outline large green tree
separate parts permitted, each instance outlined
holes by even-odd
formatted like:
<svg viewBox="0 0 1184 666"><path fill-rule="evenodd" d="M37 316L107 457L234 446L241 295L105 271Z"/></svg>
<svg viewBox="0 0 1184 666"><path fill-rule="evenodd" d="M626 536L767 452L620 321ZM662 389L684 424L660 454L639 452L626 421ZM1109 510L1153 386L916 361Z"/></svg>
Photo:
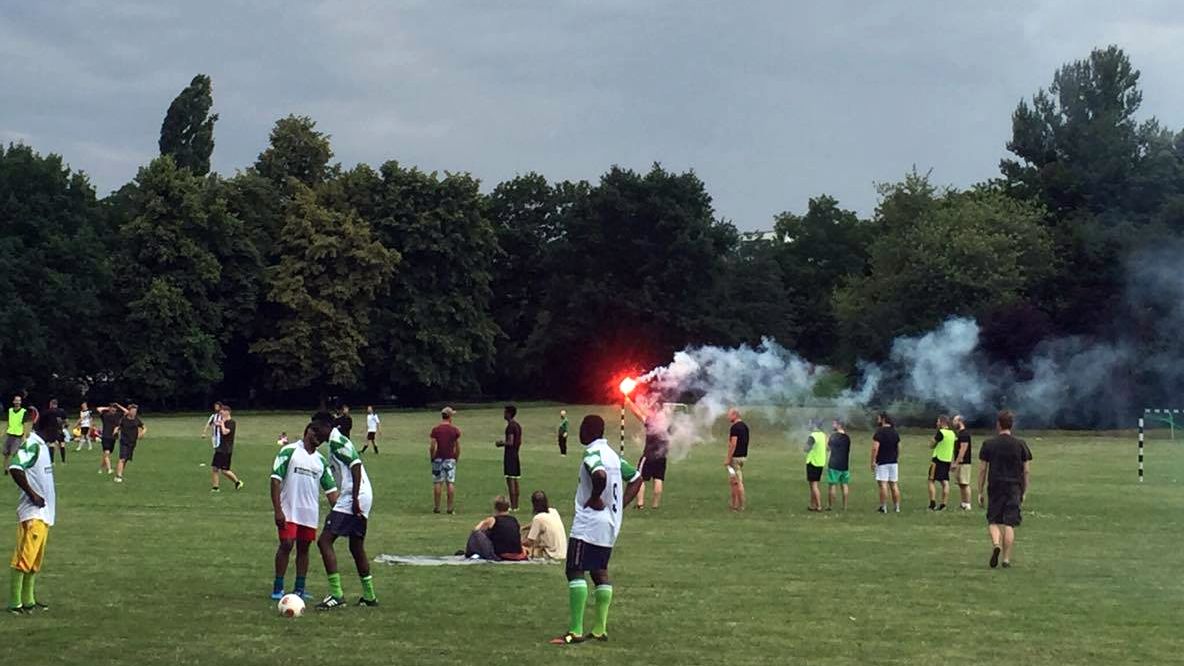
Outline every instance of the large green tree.
<svg viewBox="0 0 1184 666"><path fill-rule="evenodd" d="M331 174L329 163L333 156L329 137L316 129L316 122L307 116L290 115L277 121L270 133L269 145L258 157L254 167L257 173L278 185L285 186L289 177L306 186L313 187L325 181Z"/></svg>
<svg viewBox="0 0 1184 666"><path fill-rule="evenodd" d="M1042 203L1047 211L1046 219L1060 260L1059 269L1039 289L1038 299L1063 333L1092 333L1114 320L1120 310L1125 256L1162 231L1184 232L1184 171L1175 136L1153 119L1141 122L1136 118L1143 96L1139 86L1140 75L1122 50L1113 46L1093 51L1088 58L1065 65L1056 72L1048 89L1038 91L1030 101L1021 101L1012 117L1012 136L1006 147L1016 156L1000 163L1005 185L1014 196Z"/></svg>
<svg viewBox="0 0 1184 666"><path fill-rule="evenodd" d="M716 220L710 198L702 181L692 172L675 174L656 165L645 174L614 167L564 215L563 233L549 259L546 304L531 335L532 359L539 369L540 382L553 395L601 399L604 379L628 366L649 367L668 360L672 351L693 343L708 342L715 325L713 290L724 268L725 259L739 240L733 225Z"/></svg>
<svg viewBox="0 0 1184 666"><path fill-rule="evenodd" d="M775 228L775 255L779 262L788 300L787 308L797 322L795 339L783 341L814 361L832 361L839 345L833 303L834 290L848 279L865 274L873 228L871 224L860 220L854 212L842 209L833 197L824 195L809 199L807 211L803 216L785 212L777 216Z"/></svg>
<svg viewBox="0 0 1184 666"><path fill-rule="evenodd" d="M179 167L188 169L196 175L204 175L209 172L211 156L214 148L214 125L218 119L218 114L209 113L213 103L211 79L203 74L198 74L192 80L171 103L167 111L160 130L159 147L161 155L171 156Z"/></svg>
<svg viewBox="0 0 1184 666"><path fill-rule="evenodd" d="M478 181L466 174L435 174L401 166L394 161L383 164L377 172L364 165L342 175L328 199L335 205L348 206L368 222L383 245L398 251L404 260L397 271L388 277L374 276L374 281L387 287L383 296L376 301L367 356L372 391L383 393L394 392L404 400L416 402L440 395L478 392L480 376L488 371L493 355L496 326L490 314L490 286L493 262L498 251L493 227L486 218Z"/></svg>
<svg viewBox="0 0 1184 666"><path fill-rule="evenodd" d="M25 145L0 146L0 257L0 280L7 288L0 316L0 390L5 394L25 390L32 391L39 405L48 393L77 394L100 380L113 356L103 335L78 334L89 329L103 330L112 323L105 304L111 297L111 269L105 258L113 243L87 177L68 168L57 155L42 156Z"/></svg>
<svg viewBox="0 0 1184 666"><path fill-rule="evenodd" d="M927 331L951 315L980 316L1029 299L1032 291L1048 275L1052 259L1052 245L1042 223L1044 210L1036 204L1011 198L996 189L984 187L965 192L937 192L924 177L913 174L900 183L885 186L875 222L880 231L870 246L869 274L852 278L835 292L835 310L847 360L883 357L895 337Z"/></svg>
<svg viewBox="0 0 1184 666"><path fill-rule="evenodd" d="M293 179L288 185L293 197L287 208L284 225L276 244L279 262L267 268L264 314L268 325L251 349L264 365L266 384L277 390L313 391L322 399L330 389L353 389L362 379L362 358L375 299L399 261L399 254L381 245L367 226L354 212L339 212L323 206L312 189Z"/></svg>
<svg viewBox="0 0 1184 666"><path fill-rule="evenodd" d="M177 166L171 157L163 156L140 169L135 180L120 192L116 209L120 221L118 247L113 260L118 267L117 284L124 326L118 338L123 356L122 383L140 396L160 401L181 401L205 396L222 375L219 343L225 317L219 292L224 272L215 247L232 240L236 227L219 192L208 189L216 183ZM143 326L144 317L159 315L172 325Z"/></svg>

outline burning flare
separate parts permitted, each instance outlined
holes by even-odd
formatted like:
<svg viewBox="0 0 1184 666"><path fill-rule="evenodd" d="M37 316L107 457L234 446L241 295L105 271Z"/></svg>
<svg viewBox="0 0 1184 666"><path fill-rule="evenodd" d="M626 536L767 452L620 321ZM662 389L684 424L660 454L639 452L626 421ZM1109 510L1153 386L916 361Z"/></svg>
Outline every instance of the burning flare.
<svg viewBox="0 0 1184 666"><path fill-rule="evenodd" d="M634 379L630 377L627 377L620 382L619 389L623 395L628 396L634 391L637 386L638 382Z"/></svg>

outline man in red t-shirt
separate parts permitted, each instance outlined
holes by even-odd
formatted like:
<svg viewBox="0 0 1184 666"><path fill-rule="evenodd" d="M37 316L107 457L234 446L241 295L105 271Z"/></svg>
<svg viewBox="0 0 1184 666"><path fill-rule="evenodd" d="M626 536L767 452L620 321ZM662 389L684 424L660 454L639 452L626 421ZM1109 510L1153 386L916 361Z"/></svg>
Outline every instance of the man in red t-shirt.
<svg viewBox="0 0 1184 666"><path fill-rule="evenodd" d="M442 487L447 484L447 514L454 514L455 480L456 463L460 455L460 443L461 431L451 422L455 411L450 407L445 407L441 413L442 422L434 427L430 434L429 456L431 461L433 483L434 513L440 513L440 504Z"/></svg>

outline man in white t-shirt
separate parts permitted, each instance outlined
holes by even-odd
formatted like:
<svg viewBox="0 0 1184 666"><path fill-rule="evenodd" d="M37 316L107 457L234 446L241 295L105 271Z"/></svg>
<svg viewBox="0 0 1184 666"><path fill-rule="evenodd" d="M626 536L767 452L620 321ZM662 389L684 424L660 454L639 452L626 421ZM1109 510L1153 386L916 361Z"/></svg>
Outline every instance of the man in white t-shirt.
<svg viewBox="0 0 1184 666"><path fill-rule="evenodd" d="M531 497L533 517L530 523L523 528L522 544L532 559L565 560L568 546L567 534L561 517L557 510L549 505L549 501L545 493L540 490L534 492Z"/></svg>
<svg viewBox="0 0 1184 666"><path fill-rule="evenodd" d="M54 437L58 419L49 415L38 415L36 408L29 408L34 424L34 430L16 452L8 469L8 473L22 493L17 507L18 521L18 538L11 564L12 574L8 610L12 615L47 610L47 606L35 600L35 579L41 568L49 529L56 520L56 500L52 460L47 441Z"/></svg>
<svg viewBox="0 0 1184 666"><path fill-rule="evenodd" d="M579 432L580 442L585 446L576 496L575 509L567 555L566 574L568 582L570 619L568 632L550 643L557 645L580 643L588 638L607 640L607 618L614 591L608 575L608 565L616 539L620 531L624 509L634 500L641 485L642 474L615 452L604 437L605 423L599 415L587 415L582 421ZM585 572L590 573L595 586L596 621L591 632L586 637L583 630L583 618L588 595Z"/></svg>
<svg viewBox="0 0 1184 666"><path fill-rule="evenodd" d="M325 523L318 544L328 579L330 593L316 606L316 610L330 610L346 606L333 542L339 537L348 537L349 545L362 586L363 593L355 605L369 607L378 606L365 544L368 520L373 498L371 483L356 446L335 427L329 435L329 460L340 494Z"/></svg>
<svg viewBox="0 0 1184 666"><path fill-rule="evenodd" d="M93 442L94 440L92 427L93 423L93 413L89 407L89 403L84 401L80 406L79 417L75 427L78 428L79 436L76 452L80 452L85 443L88 451L93 450Z"/></svg>
<svg viewBox="0 0 1184 666"><path fill-rule="evenodd" d="M302 439L280 449L274 461L271 479L271 496L279 539L275 562L275 577L272 598L278 600L284 595L284 581L291 551L296 550L296 577L293 594L306 596L306 579L309 562L309 547L317 538L316 530L319 523L319 495L323 490L331 505L337 502L339 494L327 461L316 448L330 437L330 426L315 420L305 428Z"/></svg>
<svg viewBox="0 0 1184 666"><path fill-rule="evenodd" d="M365 452L369 447L373 446L375 454L379 453L377 441L381 431L381 422L373 406L367 406L367 417L366 415L367 431L366 440L360 452Z"/></svg>

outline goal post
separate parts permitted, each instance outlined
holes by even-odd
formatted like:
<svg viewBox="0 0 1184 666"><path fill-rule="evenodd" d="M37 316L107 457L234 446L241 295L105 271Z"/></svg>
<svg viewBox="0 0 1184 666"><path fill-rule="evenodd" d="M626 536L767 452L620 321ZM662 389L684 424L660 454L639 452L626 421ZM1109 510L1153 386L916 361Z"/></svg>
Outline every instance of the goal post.
<svg viewBox="0 0 1184 666"><path fill-rule="evenodd" d="M1174 440L1174 434L1176 423L1176 417L1184 412L1180 409L1167 409L1145 408L1138 420L1138 479L1141 484L1144 479L1144 465L1145 431L1149 421L1161 423L1169 427L1171 439Z"/></svg>

